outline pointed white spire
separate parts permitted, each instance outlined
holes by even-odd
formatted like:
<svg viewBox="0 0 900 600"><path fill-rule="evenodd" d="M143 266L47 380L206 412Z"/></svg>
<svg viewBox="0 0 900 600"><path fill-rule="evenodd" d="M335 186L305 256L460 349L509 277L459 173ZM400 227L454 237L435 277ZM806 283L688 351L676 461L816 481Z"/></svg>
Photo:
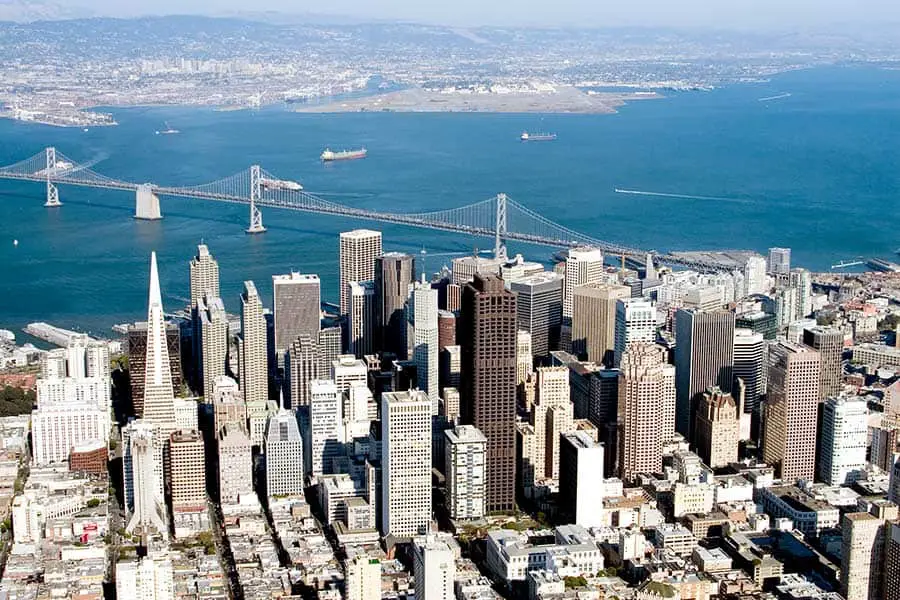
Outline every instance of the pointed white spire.
<svg viewBox="0 0 900 600"><path fill-rule="evenodd" d="M174 407L174 395L167 341L166 326L162 303L156 256L154 251L151 256L148 309L145 378L143 405L143 419L161 427L164 438L175 428Z"/></svg>
<svg viewBox="0 0 900 600"><path fill-rule="evenodd" d="M158 273L156 252L154 250L151 254L150 276L149 293L149 299L148 303L149 309L149 318L152 318L153 314L153 307L158 306L161 310L162 304L160 286Z"/></svg>
<svg viewBox="0 0 900 600"><path fill-rule="evenodd" d="M284 395L283 393L284 389L283 384L279 389L279 410L285 410L284 399Z"/></svg>

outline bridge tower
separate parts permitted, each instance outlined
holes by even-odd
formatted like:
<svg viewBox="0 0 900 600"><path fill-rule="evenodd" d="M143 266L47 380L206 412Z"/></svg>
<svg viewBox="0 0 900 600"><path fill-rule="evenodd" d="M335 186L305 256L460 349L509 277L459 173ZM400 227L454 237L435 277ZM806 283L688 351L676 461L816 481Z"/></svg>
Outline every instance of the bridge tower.
<svg viewBox="0 0 900 600"><path fill-rule="evenodd" d="M259 165L253 165L250 169L250 223L246 233L250 234L263 233L267 229L263 226L262 213L256 205L261 196L261 178Z"/></svg>
<svg viewBox="0 0 900 600"><path fill-rule="evenodd" d="M158 220L162 218L159 198L155 193L152 184L146 183L138 185L136 189L135 218L142 220Z"/></svg>
<svg viewBox="0 0 900 600"><path fill-rule="evenodd" d="M52 182L51 175L55 173L57 164L56 151L54 147L48 147L45 149L46 163L45 171L46 179L46 198L45 207L58 207L62 204L59 199L58 187Z"/></svg>
<svg viewBox="0 0 900 600"><path fill-rule="evenodd" d="M507 204L508 198L505 193L501 193L496 196L495 244L494 253L496 259L501 259L505 260L507 258L506 245L507 223Z"/></svg>

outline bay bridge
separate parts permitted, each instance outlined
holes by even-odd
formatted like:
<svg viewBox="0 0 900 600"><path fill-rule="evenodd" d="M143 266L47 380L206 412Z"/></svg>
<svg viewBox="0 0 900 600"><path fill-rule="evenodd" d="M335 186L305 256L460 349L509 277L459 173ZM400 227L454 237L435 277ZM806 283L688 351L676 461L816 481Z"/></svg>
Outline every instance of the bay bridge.
<svg viewBox="0 0 900 600"><path fill-rule="evenodd" d="M291 181L281 180L257 165L230 176L208 183L191 186L163 186L150 183L135 183L102 175L93 169L97 161L77 163L52 147L13 164L0 168L0 179L37 182L46 186L46 207L60 207L59 185L127 191L135 194L135 218L152 220L161 218L160 196L180 197L248 205L249 233L264 233L262 207L325 214L464 234L493 239L495 255L505 256L507 241L561 248L588 246L599 249L605 253L643 264L649 253L655 262L680 265L704 271L720 271L734 266L713 259L703 260L633 248L593 238L556 223L518 203L503 194L461 207L422 213L393 213L346 206L317 196Z"/></svg>

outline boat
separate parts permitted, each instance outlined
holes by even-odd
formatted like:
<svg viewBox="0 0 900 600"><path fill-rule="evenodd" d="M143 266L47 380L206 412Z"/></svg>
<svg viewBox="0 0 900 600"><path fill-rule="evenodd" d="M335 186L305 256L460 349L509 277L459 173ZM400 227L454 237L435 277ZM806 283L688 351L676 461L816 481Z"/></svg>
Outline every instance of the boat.
<svg viewBox="0 0 900 600"><path fill-rule="evenodd" d="M163 130L157 130L155 133L158 135L169 135L176 134L180 133L180 131L169 126L169 125L166 121L165 124L166 128Z"/></svg>
<svg viewBox="0 0 900 600"><path fill-rule="evenodd" d="M557 136L553 133L530 133L526 131L521 134L520 139L522 141L551 141L556 140Z"/></svg>
<svg viewBox="0 0 900 600"><path fill-rule="evenodd" d="M262 178L260 181L260 185L267 190L278 190L299 191L303 190L303 186L299 183L294 181L286 180Z"/></svg>
<svg viewBox="0 0 900 600"><path fill-rule="evenodd" d="M326 162L346 160L361 159L367 157L367 151L364 147L358 150L348 150L336 152L326 148L320 156L321 160Z"/></svg>

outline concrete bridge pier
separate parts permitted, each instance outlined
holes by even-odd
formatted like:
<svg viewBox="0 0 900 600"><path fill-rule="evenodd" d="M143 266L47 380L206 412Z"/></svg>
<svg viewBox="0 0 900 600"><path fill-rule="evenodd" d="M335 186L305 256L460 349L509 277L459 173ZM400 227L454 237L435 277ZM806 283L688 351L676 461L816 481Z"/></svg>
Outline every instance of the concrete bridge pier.
<svg viewBox="0 0 900 600"><path fill-rule="evenodd" d="M134 218L144 220L158 220L162 218L159 197L153 192L153 188L151 184L142 184L137 187L136 192L136 196L135 213Z"/></svg>

